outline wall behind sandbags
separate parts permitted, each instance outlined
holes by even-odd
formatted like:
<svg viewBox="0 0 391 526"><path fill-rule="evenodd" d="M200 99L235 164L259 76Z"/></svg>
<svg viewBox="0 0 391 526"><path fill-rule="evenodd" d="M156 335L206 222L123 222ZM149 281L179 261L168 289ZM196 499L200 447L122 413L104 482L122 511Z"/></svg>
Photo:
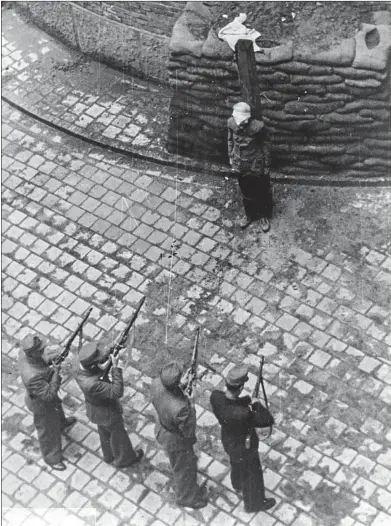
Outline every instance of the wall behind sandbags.
<svg viewBox="0 0 391 526"><path fill-rule="evenodd" d="M150 1L132 1L130 2L112 2L106 1L102 2L90 1L77 1L72 3L80 6L110 20L116 21L126 25L143 29L156 34L170 36L175 22L181 14L186 2L178 2L166 1L162 2Z"/></svg>
<svg viewBox="0 0 391 526"><path fill-rule="evenodd" d="M391 169L390 79L391 27L383 13L374 13L374 24L365 24L354 38L347 39L334 48L317 53L297 52L290 43L265 48L255 54L263 117L271 132L274 167L289 175L297 175L320 179L331 176L337 179L386 180ZM240 100L240 87L234 53L225 42L219 41L213 29L208 31L208 12L190 1L185 12L175 25L170 45L169 77L173 92L171 104L171 120L167 143L168 150L192 157L227 162L226 122L232 111L232 105ZM191 28L197 25L204 28L196 33Z"/></svg>
<svg viewBox="0 0 391 526"><path fill-rule="evenodd" d="M167 6L160 2L55 2L16 2L15 7L25 16L38 26L67 45L95 59L126 71L141 78L150 78L168 84L167 64L169 55L168 47L171 28L183 9L184 2L167 2Z"/></svg>

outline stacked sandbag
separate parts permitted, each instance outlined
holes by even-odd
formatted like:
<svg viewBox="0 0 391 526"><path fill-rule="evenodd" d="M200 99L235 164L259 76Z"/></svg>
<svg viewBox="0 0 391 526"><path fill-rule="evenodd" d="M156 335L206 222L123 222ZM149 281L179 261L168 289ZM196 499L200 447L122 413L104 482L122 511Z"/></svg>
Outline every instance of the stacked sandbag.
<svg viewBox="0 0 391 526"><path fill-rule="evenodd" d="M391 43L391 27L363 24L362 30L354 38L343 41L340 45L325 52L314 54L296 52L287 45L266 50L256 54L257 72L260 85L264 119L272 132L274 157L283 171L290 174L315 175L322 177L325 173L342 172L350 176L354 174L367 178L385 176L390 172L390 92L389 62ZM373 48L365 38L369 33L373 41Z"/></svg>
<svg viewBox="0 0 391 526"><path fill-rule="evenodd" d="M218 39L214 29L210 29L211 23L211 13L201 2L188 2L183 14L174 27L173 34L170 44L169 78L173 93L170 106L170 123L167 144L168 151L201 159L227 162L227 151L226 128L227 120L232 112L232 105L239 100L240 89L234 55L227 44Z"/></svg>
<svg viewBox="0 0 391 526"><path fill-rule="evenodd" d="M262 48L255 54L263 117L271 132L273 160L274 165L287 174L320 177L334 173L340 176L370 178L386 177L390 171L391 134L390 125L390 70L391 34L390 18L375 12L373 24L364 24L355 37L342 41L338 46L318 53L298 51L289 43ZM201 2L188 2L185 12L178 21L171 40L170 82L174 91L171 104L171 119L168 142L169 151L203 159L226 160L226 123L234 103L240 100L240 88L234 54L227 44L217 38L208 10Z"/></svg>

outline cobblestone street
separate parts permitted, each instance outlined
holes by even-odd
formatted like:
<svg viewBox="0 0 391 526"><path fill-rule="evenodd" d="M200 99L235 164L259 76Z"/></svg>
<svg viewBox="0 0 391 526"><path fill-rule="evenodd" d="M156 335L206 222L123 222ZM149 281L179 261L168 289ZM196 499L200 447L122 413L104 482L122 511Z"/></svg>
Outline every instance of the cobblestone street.
<svg viewBox="0 0 391 526"><path fill-rule="evenodd" d="M239 205L234 180L204 178L109 154L55 132L3 104L3 499L5 525L30 524L24 520L30 509L37 525L64 520L67 524L134 525L244 524L310 526L387 526L391 509L390 403L391 389L388 313L391 262L386 220L391 195L388 189L334 189L276 186L277 209L271 232L263 236L255 224L244 234L235 228ZM53 342L63 343L90 305L94 309L84 332L87 339L118 333L144 293L148 297L138 322L127 371L124 403L126 423L133 442L147 449L147 459L135 470L115 470L102 461L96 429L87 422L82 396L73 380L62 389L65 409L80 421L64 439L68 470L54 473L43 464L17 370L18 343L31 329L43 334ZM265 355L266 387L277 423L272 436L261 444L260 452L265 468L266 487L279 503L270 513L247 515L229 483L227 459L218 440L219 430L208 403L210 389L222 385L222 376L232 364L244 361L256 372L260 353ZM189 360L196 325L201 324L200 359L213 365L218 374L207 374L197 388L199 467L212 501L204 510L185 513L174 505L168 465L153 436L153 413L148 399L149 383L169 355ZM249 390L256 380L252 373Z"/></svg>
<svg viewBox="0 0 391 526"><path fill-rule="evenodd" d="M9 25L3 43L6 97L27 111L23 113L3 101L2 118L2 492L4 526L204 526L388 526L391 522L391 385L390 326L391 242L389 226L391 189L382 187L326 187L274 184L275 209L270 232L264 235L256 222L243 232L236 224L243 209L234 178L188 171L127 156L78 139L33 118L28 111L68 132L89 133L92 141L105 130L103 145L115 147L120 141L135 153L146 151L148 158L164 150L154 139L163 137L168 108L151 105L148 112L156 112L156 120L150 123L142 81L131 122L120 118L130 101L116 93L123 106L98 107L111 90L94 99L100 86L62 86L53 80L46 94L33 66L38 61L59 61L60 71L69 60L47 40L38 41L41 55L35 55L34 36L26 30L25 49L17 49ZM63 346L89 307L94 308L83 332L86 341L118 336L144 294L147 298L136 324L133 345L126 357L124 419L133 444L146 450L146 458L134 469L115 469L103 461L96 427L87 420L83 396L74 379L76 343L63 367L63 384L60 392L66 414L76 416L78 422L63 439L67 471L54 471L42 461L31 413L27 409L17 363L21 340L32 330L46 337L52 345ZM220 428L208 404L211 390L224 387L223 377L233 364L247 363L251 370L246 392L252 394L261 355L265 355L265 386L276 423L271 436L260 440L260 457L264 468L266 492L278 502L268 513L248 514L230 484L229 461L220 443ZM154 413L149 398L150 383L165 362L175 358L189 364L197 325L200 329L200 373L205 373L203 363L213 366L196 385L198 468L209 495L209 506L195 512L175 506L169 465L154 436Z"/></svg>

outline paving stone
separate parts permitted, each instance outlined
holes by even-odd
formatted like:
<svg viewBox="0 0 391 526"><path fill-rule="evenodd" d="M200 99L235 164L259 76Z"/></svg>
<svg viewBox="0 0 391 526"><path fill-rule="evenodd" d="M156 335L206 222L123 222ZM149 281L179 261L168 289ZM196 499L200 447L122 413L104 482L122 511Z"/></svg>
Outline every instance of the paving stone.
<svg viewBox="0 0 391 526"><path fill-rule="evenodd" d="M103 507L109 510L114 510L118 504L121 500L121 495L111 489L106 489L103 493L99 498L99 501Z"/></svg>
<svg viewBox="0 0 391 526"><path fill-rule="evenodd" d="M145 511L139 509L131 518L130 526L149 526L152 522L154 517Z"/></svg>
<svg viewBox="0 0 391 526"><path fill-rule="evenodd" d="M25 459L20 455L16 453L11 456L7 458L5 462L3 462L3 467L7 469L13 473L17 473L25 464Z"/></svg>
<svg viewBox="0 0 391 526"><path fill-rule="evenodd" d="M4 493L11 496L12 495L20 488L23 483L21 479L17 478L16 476L11 473L5 474L5 472L3 469L2 476L2 483L3 493Z"/></svg>
<svg viewBox="0 0 391 526"><path fill-rule="evenodd" d="M22 505L27 506L37 494L37 492L32 486L25 483L23 483L14 494L14 498L22 504Z"/></svg>
<svg viewBox="0 0 391 526"><path fill-rule="evenodd" d="M139 504L140 506L149 512L153 514L156 514L162 506L163 505L163 501L161 497L155 493L151 491L150 490L147 494ZM159 515L160 517L160 512Z"/></svg>
<svg viewBox="0 0 391 526"><path fill-rule="evenodd" d="M37 489L45 492L45 491L53 485L56 479L51 475L45 471L41 471L40 475L33 480L33 484Z"/></svg>

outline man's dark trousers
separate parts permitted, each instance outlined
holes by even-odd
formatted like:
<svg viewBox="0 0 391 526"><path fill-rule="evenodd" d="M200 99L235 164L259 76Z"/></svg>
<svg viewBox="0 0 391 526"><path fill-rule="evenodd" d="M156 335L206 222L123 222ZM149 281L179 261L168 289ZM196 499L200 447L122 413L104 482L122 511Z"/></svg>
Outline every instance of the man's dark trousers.
<svg viewBox="0 0 391 526"><path fill-rule="evenodd" d="M33 413L34 424L37 431L40 448L45 462L51 465L59 463L63 457L62 452L61 433L65 427L66 420L61 403L51 405L47 404L45 412Z"/></svg>
<svg viewBox="0 0 391 526"><path fill-rule="evenodd" d="M175 488L176 500L179 505L184 505L195 502L199 496L199 489L197 485L197 458L193 451L193 447L188 447L190 448L174 451L166 450L167 455L173 472L173 483Z"/></svg>
<svg viewBox="0 0 391 526"><path fill-rule="evenodd" d="M98 425L98 431L101 443L101 446L105 462L109 463L113 462L117 467L128 466L130 462L134 462L136 459L136 454L133 448L128 435L124 427L123 418L117 420L109 425Z"/></svg>
<svg viewBox="0 0 391 526"><path fill-rule="evenodd" d="M247 454L246 452L241 459L230 457L231 467L231 481L233 488L237 491L243 492L243 497L245 509L255 509L265 498L265 492L263 474L258 452L250 450Z"/></svg>

